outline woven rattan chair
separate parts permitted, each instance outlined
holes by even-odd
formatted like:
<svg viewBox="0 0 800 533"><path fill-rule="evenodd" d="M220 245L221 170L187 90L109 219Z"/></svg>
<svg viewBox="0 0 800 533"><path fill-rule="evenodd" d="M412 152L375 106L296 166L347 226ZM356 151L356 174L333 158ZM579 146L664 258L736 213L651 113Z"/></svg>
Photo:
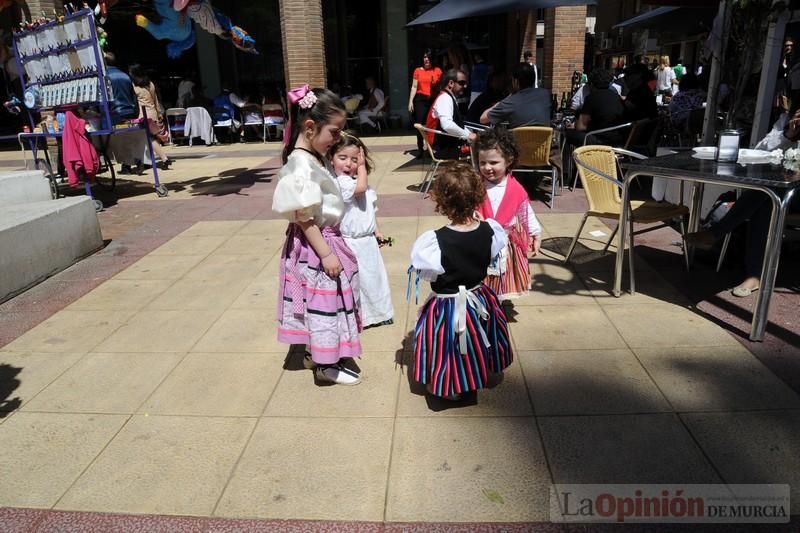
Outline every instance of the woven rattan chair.
<svg viewBox="0 0 800 533"><path fill-rule="evenodd" d="M620 220L622 206L620 190L623 184L619 177L616 152L621 151L608 146L590 145L574 149L573 157L589 204L588 210L584 215L563 262L568 262L573 252L588 217L593 216L600 218ZM629 201L629 232L630 238L629 255L629 266L632 288L634 284L634 266L633 262L634 235L645 233L670 226L664 221L679 220L682 239L684 244L683 249L685 264L688 271L688 257L686 253L684 218L690 212L686 206L654 201ZM633 223L652 224L660 222L663 224L634 232ZM602 252L607 251L618 230L617 225ZM634 156L632 152L624 151L626 156ZM625 243L618 244L624 247Z"/></svg>
<svg viewBox="0 0 800 533"><path fill-rule="evenodd" d="M550 127L524 126L512 129L511 132L519 147L520 155L518 164L514 169L515 174L523 172L540 173L549 173L551 177L551 196L549 208L553 208L555 203L556 189L558 181L558 170L550 163L550 156L554 130Z"/></svg>
<svg viewBox="0 0 800 533"><path fill-rule="evenodd" d="M438 168L441 164L452 160L448 160L437 158L433 149L428 140L428 134L432 133L438 135L443 135L452 137L456 137L445 132L424 127L420 123L415 123L414 126L422 137L423 141L424 149L427 150L431 159L431 164L428 168L424 176L419 190L426 195L428 191Z"/></svg>

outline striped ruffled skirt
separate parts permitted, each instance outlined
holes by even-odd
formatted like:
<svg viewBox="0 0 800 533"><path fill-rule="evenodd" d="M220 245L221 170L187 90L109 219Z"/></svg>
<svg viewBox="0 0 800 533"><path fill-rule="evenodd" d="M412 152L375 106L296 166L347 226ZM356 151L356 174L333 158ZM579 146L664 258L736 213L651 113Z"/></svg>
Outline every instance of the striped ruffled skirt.
<svg viewBox="0 0 800 533"><path fill-rule="evenodd" d="M527 250L523 249L514 241L509 239L506 249L506 260L505 269L503 273L499 275L488 275L484 282L488 286L494 291L501 300L518 298L527 295L530 289L531 277L527 254Z"/></svg>
<svg viewBox="0 0 800 533"><path fill-rule="evenodd" d="M415 329L414 380L427 386L436 396L450 396L484 388L490 376L501 372L513 362L513 354L506 317L497 297L491 289L483 285L467 291L471 295L464 305L462 300L460 308L458 295L433 295L422 307Z"/></svg>

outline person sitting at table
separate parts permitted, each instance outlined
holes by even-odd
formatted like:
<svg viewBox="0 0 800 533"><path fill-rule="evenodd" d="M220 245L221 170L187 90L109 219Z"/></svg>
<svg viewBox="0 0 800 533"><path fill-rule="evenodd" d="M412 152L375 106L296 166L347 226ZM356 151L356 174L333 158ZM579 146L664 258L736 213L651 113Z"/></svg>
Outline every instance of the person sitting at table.
<svg viewBox="0 0 800 533"><path fill-rule="evenodd" d="M609 88L612 77L610 71L597 66L589 75L590 92L579 112L574 127L568 128L565 132L566 140L576 146L582 145L587 134L594 130L603 129L623 124L625 116L625 109L622 99L616 91ZM625 137L625 133L620 131L613 131L592 137L592 142L612 145L621 143Z"/></svg>
<svg viewBox="0 0 800 533"><path fill-rule="evenodd" d="M701 89L698 78L694 74L688 73L681 78L680 86L681 90L672 98L669 104L670 120L673 126L677 129L682 131L687 128L691 110L702 108L706 99L706 95L705 91Z"/></svg>
<svg viewBox="0 0 800 533"><path fill-rule="evenodd" d="M377 83L374 76L368 76L365 81L368 95L366 102L358 112L358 118L360 126L366 126L374 131L378 131L378 125L375 121L381 111L383 111L385 106L385 96L383 91L377 87Z"/></svg>
<svg viewBox="0 0 800 533"><path fill-rule="evenodd" d="M767 195L762 192L753 190L745 190L726 214L718 221L705 230L687 234L686 241L700 249L712 249L716 243L743 223L749 220L745 264L746 277L741 283L732 289L732 295L739 297L746 297L758 290L761 276L772 206ZM783 114L773 127L772 131L758 144L756 148L781 149L787 148L800 141L800 109L796 109L792 115L791 120L786 121L787 113ZM800 197L794 197L788 211L794 212L800 211ZM772 134L781 123L785 124L779 136Z"/></svg>
<svg viewBox="0 0 800 533"><path fill-rule="evenodd" d="M648 84L654 78L654 74L645 66L641 64L633 64L626 70L625 79L626 86L623 94L627 121L633 121L656 118L658 115L658 108L655 95Z"/></svg>
<svg viewBox="0 0 800 533"><path fill-rule="evenodd" d="M437 158L444 159L457 159L460 155L461 145L466 141L471 142L475 140L476 134L466 129L464 125L464 120L457 105L457 98L463 91L467 84L466 74L462 71L457 69L449 69L441 79L442 88L431 108L426 123L426 127L443 131L451 135L435 135L431 143Z"/></svg>
<svg viewBox="0 0 800 533"><path fill-rule="evenodd" d="M496 125L502 122L508 122L510 128L535 125L549 125L551 116L551 101L549 89L535 88L536 73L533 67L528 63L522 62L517 65L512 75L512 94L508 96L484 112L480 118L480 123Z"/></svg>

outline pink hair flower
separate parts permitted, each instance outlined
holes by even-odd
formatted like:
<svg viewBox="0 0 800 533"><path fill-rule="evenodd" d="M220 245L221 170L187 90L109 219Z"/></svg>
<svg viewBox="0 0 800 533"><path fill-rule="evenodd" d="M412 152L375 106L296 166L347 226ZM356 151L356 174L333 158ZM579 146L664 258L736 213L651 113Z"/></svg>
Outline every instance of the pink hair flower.
<svg viewBox="0 0 800 533"><path fill-rule="evenodd" d="M313 91L308 91L303 97L303 98L299 100L298 105L303 109L309 109L317 102L317 98Z"/></svg>

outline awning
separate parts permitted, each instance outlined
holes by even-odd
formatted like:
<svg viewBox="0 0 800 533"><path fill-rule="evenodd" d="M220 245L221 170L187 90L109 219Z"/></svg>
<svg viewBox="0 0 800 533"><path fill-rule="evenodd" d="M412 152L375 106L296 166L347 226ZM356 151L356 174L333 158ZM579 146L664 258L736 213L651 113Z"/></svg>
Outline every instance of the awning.
<svg viewBox="0 0 800 533"><path fill-rule="evenodd" d="M556 7L596 4L596 0L442 0L442 1L406 25L412 26L492 14Z"/></svg>
<svg viewBox="0 0 800 533"><path fill-rule="evenodd" d="M693 29L700 30L696 27L704 22L710 23L716 13L716 8L702 7L690 7L662 6L628 19L613 26L614 29L621 28L644 28L674 30L686 33Z"/></svg>

